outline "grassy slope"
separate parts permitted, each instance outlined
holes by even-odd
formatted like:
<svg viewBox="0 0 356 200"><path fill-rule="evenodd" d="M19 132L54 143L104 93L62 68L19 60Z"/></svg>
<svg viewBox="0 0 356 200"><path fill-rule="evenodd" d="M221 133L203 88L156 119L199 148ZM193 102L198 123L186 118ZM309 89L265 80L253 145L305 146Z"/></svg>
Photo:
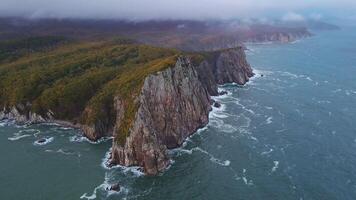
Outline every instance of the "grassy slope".
<svg viewBox="0 0 356 200"><path fill-rule="evenodd" d="M109 119L107 123L112 123L115 117L113 106L113 100L117 95L122 100L125 107L124 121L117 131L120 133L119 141L124 142L138 107L134 100L141 90L144 78L150 74L174 65L177 57L180 52L170 49L159 48L143 45L129 44L125 41L117 40L108 42L67 43L53 50L41 48L45 42L31 44L35 46L17 44L18 48L11 44L3 48L0 44L0 56L4 58L0 64L0 107L7 107L25 105L26 109L37 113L44 114L49 110L53 111L55 118L92 125L103 119ZM26 49L36 49L24 55L17 53L24 45ZM56 37L53 42L50 38L47 44L56 43ZM13 51L8 47L14 47Z"/></svg>

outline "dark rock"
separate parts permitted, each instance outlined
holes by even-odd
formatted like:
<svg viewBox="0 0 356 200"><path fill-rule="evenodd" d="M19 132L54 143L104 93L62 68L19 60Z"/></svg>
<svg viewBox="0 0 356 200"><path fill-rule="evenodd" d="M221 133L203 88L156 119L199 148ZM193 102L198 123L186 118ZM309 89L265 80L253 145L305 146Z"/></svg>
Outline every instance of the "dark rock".
<svg viewBox="0 0 356 200"><path fill-rule="evenodd" d="M215 102L213 106L217 108L220 108L221 106L221 104L219 102Z"/></svg>
<svg viewBox="0 0 356 200"><path fill-rule="evenodd" d="M109 191L114 191L119 192L121 188L119 184L120 183L117 183L113 184L107 187L106 190Z"/></svg>
<svg viewBox="0 0 356 200"><path fill-rule="evenodd" d="M226 91L222 91L218 93L220 94L218 95L224 95L229 93Z"/></svg>
<svg viewBox="0 0 356 200"><path fill-rule="evenodd" d="M216 102L215 101L214 99L210 99L210 105L212 105Z"/></svg>
<svg viewBox="0 0 356 200"><path fill-rule="evenodd" d="M36 141L38 144L46 143L44 142L48 141L44 138L42 138Z"/></svg>
<svg viewBox="0 0 356 200"><path fill-rule="evenodd" d="M261 78L262 77L265 75L261 74Z"/></svg>

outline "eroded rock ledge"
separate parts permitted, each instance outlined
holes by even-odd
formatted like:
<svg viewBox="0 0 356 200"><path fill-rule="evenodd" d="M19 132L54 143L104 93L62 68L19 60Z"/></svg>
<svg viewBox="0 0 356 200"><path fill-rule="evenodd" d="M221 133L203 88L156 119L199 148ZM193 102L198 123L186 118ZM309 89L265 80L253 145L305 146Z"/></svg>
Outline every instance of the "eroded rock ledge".
<svg viewBox="0 0 356 200"><path fill-rule="evenodd" d="M26 106L17 105L17 107L5 108L0 112L0 120L5 118L15 120L21 123L32 123L53 122L81 129L88 138L92 140L96 140L105 136L114 136L111 160L111 164L118 164L127 166L131 166L135 165L143 167L146 174L153 175L163 171L169 164L169 158L166 150L181 146L186 138L208 123L208 115L211 109L211 101L210 96L218 95L218 85L228 83L237 83L242 85L246 83L253 74L252 70L246 59L243 46L209 53L203 60L195 61L188 56L182 56L178 57L175 66L150 75L145 78L140 94L135 98L138 108L128 135L123 142L119 138L121 133L117 131L123 124L124 110L123 101L118 97L114 97L114 111L116 114L114 123L100 123L93 126L83 125L66 121L60 121L53 118L53 114L49 110L45 116L29 112L25 112ZM99 121L109 121L106 118Z"/></svg>

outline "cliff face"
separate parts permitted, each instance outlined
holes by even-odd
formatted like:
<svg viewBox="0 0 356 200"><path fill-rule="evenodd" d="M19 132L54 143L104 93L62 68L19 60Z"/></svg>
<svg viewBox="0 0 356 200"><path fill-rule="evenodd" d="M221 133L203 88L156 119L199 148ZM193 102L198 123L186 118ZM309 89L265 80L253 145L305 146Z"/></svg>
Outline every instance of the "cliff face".
<svg viewBox="0 0 356 200"><path fill-rule="evenodd" d="M293 42L300 39L306 38L312 36L312 35L309 31L302 29L300 31L288 32L280 32L262 33L258 34L253 37L249 38L246 39L245 42L255 43L272 42L279 42L284 43Z"/></svg>
<svg viewBox="0 0 356 200"><path fill-rule="evenodd" d="M120 145L114 139L112 155L114 163L124 165L136 165L143 166L147 174L155 174L164 169L170 163L165 150L178 147L182 144L186 137L193 133L199 128L206 125L208 121L208 114L211 109L210 104L210 97L207 91L203 87L193 66L189 59L182 57L178 59L174 68L170 68L146 78L138 101L140 106L136 115L134 124L128 137L124 145Z"/></svg>
<svg viewBox="0 0 356 200"><path fill-rule="evenodd" d="M253 74L249 64L246 62L244 52L242 48L237 48L214 53L211 59L205 60L199 66L194 66L190 59L185 57L180 57L177 62L174 68L170 68L157 74L147 77L138 100L140 106L136 114L135 121L129 136L126 140L125 144L120 144L114 140L112 151L112 164L118 164L128 166L135 165L142 166L147 174L153 175L158 173L165 169L169 163L169 159L167 155L167 149L179 147L189 135L193 134L199 128L205 126L208 122L208 114L211 109L210 100L210 95L218 95L217 84L232 83L245 84Z"/></svg>
<svg viewBox="0 0 356 200"><path fill-rule="evenodd" d="M210 95L214 96L218 95L217 86L222 84L231 83L237 83L241 85L245 84L253 74L252 69L246 59L246 56L244 51L244 47L239 47L237 48L229 49L221 51L214 52L209 56L210 57L199 64L195 69L197 70L200 80L205 88L206 88Z"/></svg>

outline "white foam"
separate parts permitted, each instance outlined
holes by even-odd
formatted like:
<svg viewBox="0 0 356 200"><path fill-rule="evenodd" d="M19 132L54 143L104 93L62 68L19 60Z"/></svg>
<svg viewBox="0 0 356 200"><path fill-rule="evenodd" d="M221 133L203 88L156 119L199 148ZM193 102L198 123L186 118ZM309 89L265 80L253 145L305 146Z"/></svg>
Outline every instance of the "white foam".
<svg viewBox="0 0 356 200"><path fill-rule="evenodd" d="M209 156L210 157L210 161L212 161L212 162L222 166L226 166L225 167L230 165L232 163L228 160L222 160L218 159L208 152L204 150L199 147L196 147L190 150L199 151Z"/></svg>
<svg viewBox="0 0 356 200"><path fill-rule="evenodd" d="M192 154L193 152L194 151L182 148L176 148L168 151L170 152L168 153L172 154L176 154L181 155L182 153L185 154Z"/></svg>
<svg viewBox="0 0 356 200"><path fill-rule="evenodd" d="M106 197L108 197L115 194L122 194L120 193L128 194L129 190L126 188L120 185L120 191L116 191L108 190L108 189L111 185L110 183L109 185L110 178L107 172L105 174L104 182L98 186L94 188L94 190L91 195L89 195L86 193L85 193L82 195L81 195L80 199L86 199L90 200L98 198L97 197L98 190L99 191L106 193Z"/></svg>
<svg viewBox="0 0 356 200"><path fill-rule="evenodd" d="M274 165L271 170L271 172L274 172L278 169L279 165L279 161L273 161Z"/></svg>
<svg viewBox="0 0 356 200"><path fill-rule="evenodd" d="M32 135L26 134L22 135L16 135L18 136L14 135L13 137L9 137L8 140L13 141L19 140L19 139L31 136Z"/></svg>
<svg viewBox="0 0 356 200"><path fill-rule="evenodd" d="M272 153L274 151L271 147L269 150L270 151L265 151L260 154L262 155L266 155Z"/></svg>
<svg viewBox="0 0 356 200"><path fill-rule="evenodd" d="M337 89L332 91L334 93L341 92L343 90L341 89Z"/></svg>
<svg viewBox="0 0 356 200"><path fill-rule="evenodd" d="M52 142L54 139L54 137L48 137L50 138L45 138L44 137L45 141L41 143L37 141L36 140L33 144L37 146L42 146Z"/></svg>
<svg viewBox="0 0 356 200"><path fill-rule="evenodd" d="M259 141L258 140L256 137L250 136L250 140L251 139L255 141Z"/></svg>
<svg viewBox="0 0 356 200"><path fill-rule="evenodd" d="M122 171L122 172L126 173L130 172L131 173L136 177L142 176L144 175L143 170L141 167L135 166L128 167L120 165L115 165L110 167L109 165L111 157L111 153L112 149L111 147L105 154L104 158L102 160L101 165L104 169L108 170L115 169L121 169Z"/></svg>
<svg viewBox="0 0 356 200"><path fill-rule="evenodd" d="M86 137L82 135L74 135L70 137L69 136L69 141L72 142L76 142L80 143L83 142L87 142L93 144L99 144L103 142L105 142L109 140L113 139L113 137L103 137L96 141L92 141L90 140Z"/></svg>
<svg viewBox="0 0 356 200"><path fill-rule="evenodd" d="M239 106L245 111L251 113L253 115L255 115L255 112L253 110L246 108L242 103L241 105L240 101L235 101L234 103Z"/></svg>
<svg viewBox="0 0 356 200"><path fill-rule="evenodd" d="M26 130L21 130L13 134L13 136L8 138L8 140L13 141L18 140L22 138L28 137L34 135L32 136L37 136L40 132L40 130L34 129L24 129Z"/></svg>
<svg viewBox="0 0 356 200"><path fill-rule="evenodd" d="M348 96L356 94L356 91L350 90L345 90L345 94Z"/></svg>
<svg viewBox="0 0 356 200"><path fill-rule="evenodd" d="M320 100L316 102L318 102L318 104L329 104L332 102L328 100Z"/></svg>
<svg viewBox="0 0 356 200"><path fill-rule="evenodd" d="M248 180L246 175L247 171L246 169L243 169L243 172L242 179L245 184L249 186L253 185L253 181L252 180Z"/></svg>
<svg viewBox="0 0 356 200"><path fill-rule="evenodd" d="M271 110L273 109L273 107L265 106L266 109Z"/></svg>
<svg viewBox="0 0 356 200"><path fill-rule="evenodd" d="M5 121L0 121L0 127L3 127L7 125L8 123Z"/></svg>
<svg viewBox="0 0 356 200"><path fill-rule="evenodd" d="M277 133L281 133L287 131L289 129L282 129L274 131Z"/></svg>
<svg viewBox="0 0 356 200"><path fill-rule="evenodd" d="M271 117L271 116L266 119L266 124L270 124L274 121L272 121L273 117Z"/></svg>

